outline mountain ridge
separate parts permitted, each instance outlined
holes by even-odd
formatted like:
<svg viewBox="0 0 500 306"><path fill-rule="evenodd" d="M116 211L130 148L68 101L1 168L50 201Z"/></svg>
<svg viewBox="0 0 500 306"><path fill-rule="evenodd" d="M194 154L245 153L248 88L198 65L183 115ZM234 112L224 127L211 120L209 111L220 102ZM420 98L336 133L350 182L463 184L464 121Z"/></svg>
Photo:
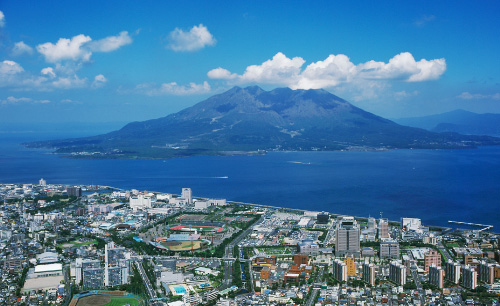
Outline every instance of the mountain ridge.
<svg viewBox="0 0 500 306"><path fill-rule="evenodd" d="M452 133L434 133L421 129L401 126L392 121L367 112L324 90L292 90L288 88L278 88L267 92L256 85L247 88L234 87L225 92L211 97L179 112L155 119L139 122L133 122L116 131L101 135L81 138L28 143L27 147L45 147L54 148L57 153L70 153L77 157L142 158L157 158L180 157L196 155L229 155L281 150L299 151L324 150L328 151L360 149L364 150L406 148L463 148L486 144L500 144L500 139L489 137L480 137L464 136Z"/></svg>
<svg viewBox="0 0 500 306"><path fill-rule="evenodd" d="M428 116L393 119L396 123L413 127L422 128L435 132L454 132L469 135L484 135L497 137L500 136L500 114L488 113L479 114L461 109L459 109L452 111Z"/></svg>

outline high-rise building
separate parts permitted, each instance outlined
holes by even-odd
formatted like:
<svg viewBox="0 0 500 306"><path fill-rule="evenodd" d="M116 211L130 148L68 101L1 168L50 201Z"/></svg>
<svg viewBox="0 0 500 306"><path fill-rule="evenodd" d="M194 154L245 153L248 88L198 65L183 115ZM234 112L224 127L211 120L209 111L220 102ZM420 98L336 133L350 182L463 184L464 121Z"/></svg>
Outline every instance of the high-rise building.
<svg viewBox="0 0 500 306"><path fill-rule="evenodd" d="M346 263L347 270L347 274L348 276L352 276L356 275L356 264L354 256L352 254L348 254L350 255L347 255L345 260L344 261L345 265Z"/></svg>
<svg viewBox="0 0 500 306"><path fill-rule="evenodd" d="M477 273L472 266L466 265L464 268L463 272L462 281L462 285L466 288L470 289L471 290L475 289L477 286Z"/></svg>
<svg viewBox="0 0 500 306"><path fill-rule="evenodd" d="M337 223L336 229L335 252L336 256L344 256L348 254L351 254L355 256L360 256L360 229L354 217L342 217Z"/></svg>
<svg viewBox="0 0 500 306"><path fill-rule="evenodd" d="M320 224L328 224L329 220L329 213L325 212L322 212L317 214L317 223Z"/></svg>
<svg viewBox="0 0 500 306"><path fill-rule="evenodd" d="M430 250L428 253L424 254L424 260L425 270L428 274L429 270L430 265L441 266L441 255L438 251L434 250Z"/></svg>
<svg viewBox="0 0 500 306"><path fill-rule="evenodd" d="M182 188L182 192L181 197L185 199L187 204L192 204L192 192L190 188Z"/></svg>
<svg viewBox="0 0 500 306"><path fill-rule="evenodd" d="M81 197L82 193L82 189L79 187L67 187L67 192L68 196L70 196Z"/></svg>
<svg viewBox="0 0 500 306"><path fill-rule="evenodd" d="M335 259L332 264L333 274L333 278L338 281L341 282L347 281L347 267L345 263L341 260L339 259Z"/></svg>
<svg viewBox="0 0 500 306"><path fill-rule="evenodd" d="M85 289L95 289L104 287L104 269L102 268L91 268L83 270L82 269L83 287Z"/></svg>
<svg viewBox="0 0 500 306"><path fill-rule="evenodd" d="M495 265L482 261L478 266L478 279L479 281L485 283L492 284L494 283Z"/></svg>
<svg viewBox="0 0 500 306"><path fill-rule="evenodd" d="M42 186L46 186L47 185L46 180L45 181L42 177L39 181L39 185Z"/></svg>
<svg viewBox="0 0 500 306"><path fill-rule="evenodd" d="M373 230L375 230L377 228L376 219L373 217L369 217L368 220L368 229Z"/></svg>
<svg viewBox="0 0 500 306"><path fill-rule="evenodd" d="M380 242L380 258L399 259L399 245L398 241L391 239L386 238L388 239L382 239Z"/></svg>
<svg viewBox="0 0 500 306"><path fill-rule="evenodd" d="M460 283L459 282L461 272L461 268L460 264L455 262L451 260L448 260L445 265L445 279L456 284Z"/></svg>
<svg viewBox="0 0 500 306"><path fill-rule="evenodd" d="M406 266L405 266L400 262L402 261L394 261L390 263L389 276L390 281L398 285L403 286L406 284Z"/></svg>
<svg viewBox="0 0 500 306"><path fill-rule="evenodd" d="M375 266L372 264L364 263L363 266L363 273L362 277L363 281L373 286L375 285Z"/></svg>
<svg viewBox="0 0 500 306"><path fill-rule="evenodd" d="M390 237L388 227L388 219L382 218L380 219L379 220L379 229L378 227L379 239L391 238Z"/></svg>
<svg viewBox="0 0 500 306"><path fill-rule="evenodd" d="M429 268L429 283L441 289L443 288L444 284L444 272L442 268L438 266L432 265Z"/></svg>
<svg viewBox="0 0 500 306"><path fill-rule="evenodd" d="M105 281L104 279L105 286L115 286L124 284L128 283L128 279L131 262L130 259L130 254L125 248L117 247L111 242L105 245Z"/></svg>

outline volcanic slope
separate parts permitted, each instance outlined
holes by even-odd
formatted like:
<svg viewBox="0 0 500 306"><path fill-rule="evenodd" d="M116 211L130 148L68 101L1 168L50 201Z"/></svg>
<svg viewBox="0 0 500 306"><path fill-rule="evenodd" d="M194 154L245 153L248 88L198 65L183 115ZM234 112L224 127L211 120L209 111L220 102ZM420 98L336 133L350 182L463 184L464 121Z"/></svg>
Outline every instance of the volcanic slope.
<svg viewBox="0 0 500 306"><path fill-rule="evenodd" d="M271 91L265 91L255 85L247 88L235 87L221 94L215 95L191 107L159 119L130 123L119 130L106 134L90 137L29 143L28 147L44 147L53 148L60 153L73 153L81 157L142 158L161 158L200 155L230 155L273 150L309 151L314 150L379 149L406 148L460 148L500 144L500 139L492 137L466 136L453 133L435 133L417 128L402 126L356 107L344 100L324 90L292 90L288 88L278 88Z"/></svg>

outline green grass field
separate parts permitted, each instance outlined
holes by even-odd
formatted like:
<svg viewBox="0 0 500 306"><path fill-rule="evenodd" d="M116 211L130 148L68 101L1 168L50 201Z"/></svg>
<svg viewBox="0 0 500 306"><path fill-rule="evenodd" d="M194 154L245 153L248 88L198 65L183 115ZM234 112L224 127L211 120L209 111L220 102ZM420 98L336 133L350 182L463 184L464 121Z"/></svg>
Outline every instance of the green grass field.
<svg viewBox="0 0 500 306"><path fill-rule="evenodd" d="M135 297L125 296L118 296L96 295L85 297L79 300L78 301L77 306L120 306L128 304L132 306L137 306L144 305L139 299Z"/></svg>
<svg viewBox="0 0 500 306"><path fill-rule="evenodd" d="M133 297L113 296L115 297L111 297L111 301L103 306L120 306L124 305L129 304L132 306L136 306L140 305L140 301L137 299Z"/></svg>

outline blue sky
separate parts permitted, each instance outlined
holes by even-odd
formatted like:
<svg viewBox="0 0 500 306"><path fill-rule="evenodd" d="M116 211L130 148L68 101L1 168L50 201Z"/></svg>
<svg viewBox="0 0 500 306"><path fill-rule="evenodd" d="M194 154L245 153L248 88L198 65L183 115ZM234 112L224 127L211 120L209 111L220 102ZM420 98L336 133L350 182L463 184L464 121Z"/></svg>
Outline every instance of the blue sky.
<svg viewBox="0 0 500 306"><path fill-rule="evenodd" d="M157 118L182 109L235 86L258 85L267 90L279 87L304 88L323 88L364 109L389 118L408 117L439 113L460 108L481 113L487 112L500 113L500 5L498 1L354 1L345 3L329 1L293 1L131 1L1 1L0 9L0 122L124 122Z"/></svg>

